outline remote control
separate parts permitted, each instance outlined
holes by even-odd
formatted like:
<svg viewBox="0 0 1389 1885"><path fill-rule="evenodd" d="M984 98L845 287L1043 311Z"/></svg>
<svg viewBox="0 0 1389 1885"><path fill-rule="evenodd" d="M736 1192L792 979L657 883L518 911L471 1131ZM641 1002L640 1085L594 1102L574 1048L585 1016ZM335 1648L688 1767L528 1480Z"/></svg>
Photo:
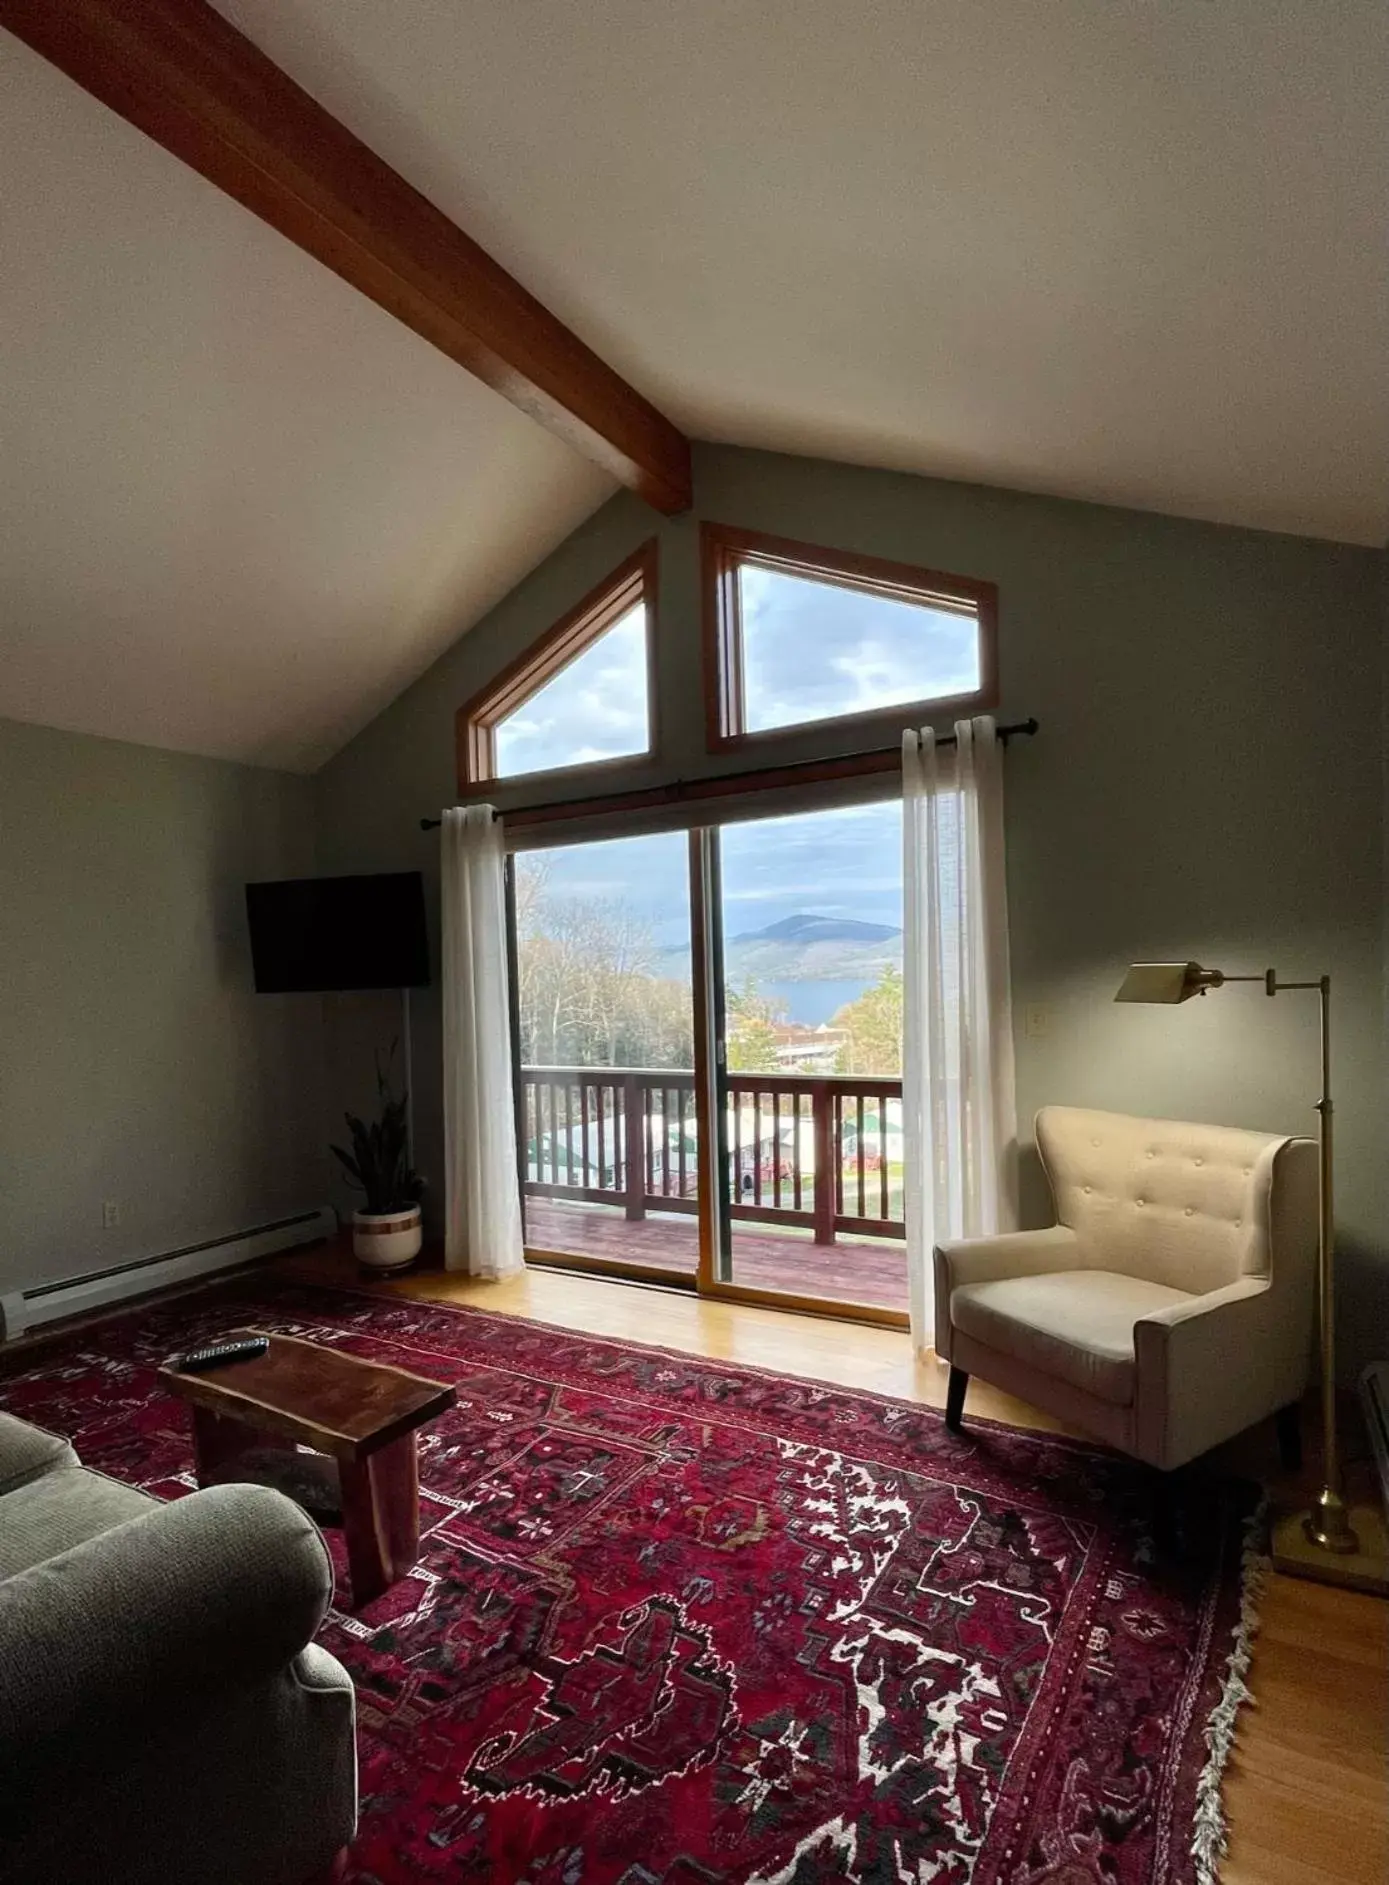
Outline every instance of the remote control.
<svg viewBox="0 0 1389 1885"><path fill-rule="evenodd" d="M199 1372L241 1359L248 1359L267 1353L270 1341L264 1336L253 1336L206 1347L175 1357L171 1365L180 1372Z"/></svg>

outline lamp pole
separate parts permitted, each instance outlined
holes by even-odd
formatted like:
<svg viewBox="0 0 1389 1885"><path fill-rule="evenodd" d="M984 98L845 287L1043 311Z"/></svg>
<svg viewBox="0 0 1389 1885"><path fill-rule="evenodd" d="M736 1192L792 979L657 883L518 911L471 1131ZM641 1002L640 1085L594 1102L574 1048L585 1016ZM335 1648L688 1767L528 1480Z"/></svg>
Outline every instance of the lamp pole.
<svg viewBox="0 0 1389 1885"><path fill-rule="evenodd" d="M1279 982L1271 969L1265 980L1270 997L1285 990L1317 989L1320 1003L1321 1093L1316 1109L1319 1117L1319 1218L1318 1275L1323 1463L1323 1486L1313 1507L1304 1520L1304 1529L1311 1543L1334 1553L1350 1554L1359 1550L1359 1542L1351 1524L1342 1492L1336 1415L1333 1168L1333 1107L1330 1083L1330 976L1324 975L1314 982Z"/></svg>
<svg viewBox="0 0 1389 1885"><path fill-rule="evenodd" d="M1298 981L1280 980L1272 967L1261 976L1224 975L1219 971L1198 970L1193 980L1198 994L1230 982L1262 982L1269 998L1285 992L1317 991L1320 1009L1321 1092L1317 1102L1319 1173L1318 1257L1318 1305L1322 1450L1322 1489L1301 1524L1308 1540L1321 1550L1341 1555L1357 1554L1360 1542L1351 1524L1342 1489L1336 1414L1334 1265L1333 1108L1330 1073L1330 976Z"/></svg>
<svg viewBox="0 0 1389 1885"><path fill-rule="evenodd" d="M1132 963L1115 997L1116 1001L1177 1004L1232 982L1262 983L1268 997L1295 991L1317 992L1320 1010L1321 1093L1315 1108L1318 1116L1318 1164L1317 1291L1321 1379L1322 1487L1309 1512L1287 1513L1274 1524L1272 1543L1273 1563L1281 1570L1389 1595L1389 1543L1377 1513L1370 1507L1356 1508L1354 1527L1343 1492L1336 1414L1333 1163L1333 1110L1330 1068L1330 977L1283 981L1271 967L1261 975L1232 975L1188 961Z"/></svg>

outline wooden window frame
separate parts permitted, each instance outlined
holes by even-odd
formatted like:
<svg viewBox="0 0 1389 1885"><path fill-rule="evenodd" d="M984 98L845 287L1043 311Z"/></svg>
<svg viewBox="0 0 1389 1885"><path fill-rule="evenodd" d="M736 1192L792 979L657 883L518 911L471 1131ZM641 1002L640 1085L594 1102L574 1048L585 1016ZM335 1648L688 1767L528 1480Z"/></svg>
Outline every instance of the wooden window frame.
<svg viewBox="0 0 1389 1885"><path fill-rule="evenodd" d="M707 521L701 527L704 686L707 748L712 753L737 752L751 745L776 744L821 730L848 739L959 711L984 712L998 705L997 586L993 583ZM754 563L827 584L923 604L956 605L976 618L979 632L980 687L966 694L913 701L853 714L805 720L786 727L750 730L745 726L744 665L737 573L743 563Z"/></svg>
<svg viewBox="0 0 1389 1885"><path fill-rule="evenodd" d="M656 658L658 590L658 544L655 538L648 540L456 712L455 725L458 790L464 795L484 784L584 777L608 768L637 765L655 757L659 747ZM534 694L606 634L616 621L638 603L644 604L648 717L648 745L634 752L501 777L496 770L496 729Z"/></svg>

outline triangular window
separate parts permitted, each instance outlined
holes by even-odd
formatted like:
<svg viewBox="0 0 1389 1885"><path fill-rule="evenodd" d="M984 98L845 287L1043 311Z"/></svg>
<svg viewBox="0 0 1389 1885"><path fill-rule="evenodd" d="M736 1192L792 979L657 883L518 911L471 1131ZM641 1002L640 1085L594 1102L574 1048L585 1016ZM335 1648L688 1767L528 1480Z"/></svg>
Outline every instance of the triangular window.
<svg viewBox="0 0 1389 1885"><path fill-rule="evenodd" d="M647 756L653 749L652 666L657 548L653 541L639 551L459 712L460 788L482 782Z"/></svg>

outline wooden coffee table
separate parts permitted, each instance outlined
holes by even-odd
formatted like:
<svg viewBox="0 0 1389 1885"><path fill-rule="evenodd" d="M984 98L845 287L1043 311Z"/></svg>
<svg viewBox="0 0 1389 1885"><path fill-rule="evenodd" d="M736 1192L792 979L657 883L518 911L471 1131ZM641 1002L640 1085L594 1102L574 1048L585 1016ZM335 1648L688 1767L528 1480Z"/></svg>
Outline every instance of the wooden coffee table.
<svg viewBox="0 0 1389 1885"><path fill-rule="evenodd" d="M266 1354L197 1373L182 1373L167 1364L158 1371L161 1383L190 1406L199 1485L237 1479L236 1461L251 1450L264 1451L268 1437L312 1448L336 1480L336 1499L347 1544L354 1608L371 1601L411 1568L418 1558L419 1520L416 1431L456 1402L456 1389L396 1368L375 1363L299 1338L270 1334ZM267 1332L243 1328L216 1339L227 1340ZM298 1469L310 1464L300 1453L286 1457Z"/></svg>

